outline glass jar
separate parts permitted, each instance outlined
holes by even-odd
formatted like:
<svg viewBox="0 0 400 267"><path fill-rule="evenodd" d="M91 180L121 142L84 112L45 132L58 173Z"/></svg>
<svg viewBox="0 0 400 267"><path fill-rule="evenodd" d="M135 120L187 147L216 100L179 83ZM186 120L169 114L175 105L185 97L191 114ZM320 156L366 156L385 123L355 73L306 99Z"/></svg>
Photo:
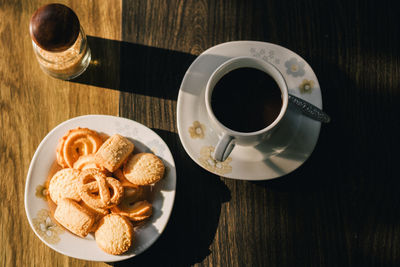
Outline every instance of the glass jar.
<svg viewBox="0 0 400 267"><path fill-rule="evenodd" d="M65 80L73 79L83 73L89 65L91 58L91 53L88 45L86 36L82 28L76 15L72 10L65 6L60 4L50 4L38 9L32 17L30 25L30 32L32 39L33 48L40 66L43 71L53 77Z"/></svg>

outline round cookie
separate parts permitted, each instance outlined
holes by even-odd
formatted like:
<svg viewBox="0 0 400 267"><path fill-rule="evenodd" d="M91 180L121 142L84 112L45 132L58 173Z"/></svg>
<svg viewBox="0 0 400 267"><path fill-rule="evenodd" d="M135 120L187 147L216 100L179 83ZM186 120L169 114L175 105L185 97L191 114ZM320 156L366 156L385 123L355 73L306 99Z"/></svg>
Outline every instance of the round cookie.
<svg viewBox="0 0 400 267"><path fill-rule="evenodd" d="M155 155L151 153L139 153L130 157L126 163L123 168L123 173L128 181L136 185L147 185L155 183L159 181L164 175L165 167L161 159Z"/></svg>
<svg viewBox="0 0 400 267"><path fill-rule="evenodd" d="M132 244L133 234L133 227L128 219L122 216L114 214L108 214L101 219L99 223L95 232L95 238L96 242L101 249L107 253L115 255L119 255L125 252L130 248Z"/></svg>
<svg viewBox="0 0 400 267"><path fill-rule="evenodd" d="M71 168L61 169L61 170L54 174L50 181L48 190L50 197L55 204L58 204L59 200L66 198L72 199L79 202L81 199L79 192L78 183L78 178L81 171Z"/></svg>

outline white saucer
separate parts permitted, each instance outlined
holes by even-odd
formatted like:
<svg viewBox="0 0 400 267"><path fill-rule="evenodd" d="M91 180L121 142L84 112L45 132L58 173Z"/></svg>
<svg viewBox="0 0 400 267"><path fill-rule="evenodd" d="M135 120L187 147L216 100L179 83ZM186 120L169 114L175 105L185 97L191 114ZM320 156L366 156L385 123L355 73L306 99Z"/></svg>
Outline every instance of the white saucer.
<svg viewBox="0 0 400 267"><path fill-rule="evenodd" d="M36 235L48 246L58 252L71 257L92 261L114 262L128 259L140 254L151 246L162 233L169 219L173 207L176 183L176 170L173 157L166 143L153 131L140 123L124 118L105 115L87 115L70 119L60 124L47 134L38 147L33 157L28 171L25 189L25 209L29 223ZM152 152L162 159L166 167L166 176L154 186L152 203L153 207L153 215L143 226L135 227L135 241L131 249L121 255L113 255L105 253L98 246L92 233L85 238L81 238L63 229L56 223L52 221L44 190L47 190L45 184L52 165L56 159L56 148L59 140L67 131L77 127L86 127L104 134L110 135L118 133L130 139L135 145L134 152Z"/></svg>
<svg viewBox="0 0 400 267"><path fill-rule="evenodd" d="M280 127L268 141L256 147L250 147L236 146L225 162L217 162L210 156L218 140L218 136L211 127L206 111L204 100L205 89L208 79L216 68L229 59L240 56L252 56L260 58L271 63L280 70L286 81L290 93L307 101L322 109L322 101L321 92L317 78L312 69L305 60L295 53L283 47L269 43L253 41L237 41L220 44L205 51L195 60L187 71L182 82L178 96L177 111L177 122L180 139L187 153L198 165L215 174L229 178L245 180L263 180L277 178L292 172L304 163L313 151L318 139L321 123L306 117L297 111L289 107L286 115Z"/></svg>

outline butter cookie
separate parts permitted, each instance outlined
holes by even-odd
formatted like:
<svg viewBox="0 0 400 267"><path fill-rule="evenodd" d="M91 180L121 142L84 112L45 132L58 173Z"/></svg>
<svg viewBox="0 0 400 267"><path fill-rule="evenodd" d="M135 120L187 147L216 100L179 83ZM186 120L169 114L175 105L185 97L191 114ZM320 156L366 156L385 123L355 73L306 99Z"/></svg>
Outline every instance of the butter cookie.
<svg viewBox="0 0 400 267"><path fill-rule="evenodd" d="M97 229L95 232L95 239L98 245L101 249L107 253L115 255L119 255L127 251L131 247L133 238L133 227L130 221L122 216L115 214L108 214L101 219L98 224Z"/></svg>
<svg viewBox="0 0 400 267"><path fill-rule="evenodd" d="M136 185L149 185L158 182L164 175L165 167L161 159L155 155L151 153L137 153L139 154L132 155L125 164L123 168L123 173L127 180L132 183Z"/></svg>
<svg viewBox="0 0 400 267"><path fill-rule="evenodd" d="M124 137L118 134L114 134L106 140L96 153L95 158L97 163L105 167L108 171L113 172L121 166L134 149L134 144Z"/></svg>
<svg viewBox="0 0 400 267"><path fill-rule="evenodd" d="M65 198L69 198L78 201L82 200L79 194L78 183L78 179L80 171L75 169L69 168L65 168L67 169L62 169L55 173L50 180L48 189L51 200L56 204L58 204L59 200Z"/></svg>
<svg viewBox="0 0 400 267"><path fill-rule="evenodd" d="M95 222L94 218L90 211L87 210L72 199L65 198L60 200L54 213L54 217L60 224L73 233L79 236L84 237L89 233L92 227Z"/></svg>
<svg viewBox="0 0 400 267"><path fill-rule="evenodd" d="M94 131L87 128L81 128L80 127L73 129L69 130L59 141L56 151L57 160L58 164L64 168L72 168L75 161L77 161L80 156L95 153L99 149L103 142L100 136Z"/></svg>

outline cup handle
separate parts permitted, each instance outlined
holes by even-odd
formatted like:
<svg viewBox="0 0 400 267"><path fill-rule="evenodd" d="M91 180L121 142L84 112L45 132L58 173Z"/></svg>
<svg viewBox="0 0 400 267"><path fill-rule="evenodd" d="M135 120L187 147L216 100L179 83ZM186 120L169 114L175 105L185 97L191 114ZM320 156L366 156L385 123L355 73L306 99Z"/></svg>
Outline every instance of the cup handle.
<svg viewBox="0 0 400 267"><path fill-rule="evenodd" d="M225 161L228 156L229 156L235 145L234 139L232 136L225 134L219 140L215 148L214 155L214 159L221 162Z"/></svg>

